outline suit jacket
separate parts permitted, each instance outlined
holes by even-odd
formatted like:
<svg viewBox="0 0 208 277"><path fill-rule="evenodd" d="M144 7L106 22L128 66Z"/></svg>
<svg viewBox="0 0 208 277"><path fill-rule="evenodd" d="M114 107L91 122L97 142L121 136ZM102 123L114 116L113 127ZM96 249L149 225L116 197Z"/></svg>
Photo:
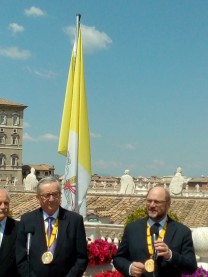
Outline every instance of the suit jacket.
<svg viewBox="0 0 208 277"><path fill-rule="evenodd" d="M17 235L17 230L18 222L11 218L7 217L4 233L3 238L0 249L0 276L3 277L13 276L14 277L18 276L16 267L15 254L15 243Z"/></svg>
<svg viewBox="0 0 208 277"><path fill-rule="evenodd" d="M43 212L41 208L23 215L21 219L17 238L16 255L17 265L20 276L24 277L28 276L33 277L78 277L82 275L86 268L88 263L87 248L86 236L82 216L74 212L68 211L60 207L59 210L59 215L57 242L54 254L54 260L49 264L43 264L41 259L42 255L47 249L43 216ZM31 238L31 244L29 258L29 275L28 272L28 267L26 249L27 236L26 231L31 225L34 226L34 232Z"/></svg>
<svg viewBox="0 0 208 277"><path fill-rule="evenodd" d="M164 241L172 251L172 257L171 261L165 261L162 257L158 257L156 261L157 265L157 271L156 276L163 277L180 277L184 273L191 274L196 270L197 266L196 259L194 251L193 243L190 229L184 225L171 219L172 218L168 217L166 233L164 239ZM129 268L132 262L136 261L144 263L150 256L148 252L146 231L147 229L147 222L148 218L143 218L127 225L124 231L124 234L120 245L119 246L118 251L113 261L115 268L121 272L126 276L129 276ZM145 272L142 276L148 277L153 276L153 273Z"/></svg>

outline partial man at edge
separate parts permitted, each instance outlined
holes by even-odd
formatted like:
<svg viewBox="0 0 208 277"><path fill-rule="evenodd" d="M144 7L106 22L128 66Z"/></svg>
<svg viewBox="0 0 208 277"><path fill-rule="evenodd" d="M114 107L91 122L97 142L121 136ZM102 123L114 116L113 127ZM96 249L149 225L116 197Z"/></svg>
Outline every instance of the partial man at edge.
<svg viewBox="0 0 208 277"><path fill-rule="evenodd" d="M0 188L0 276L3 277L16 277L18 276L17 271L15 257L15 245L17 234L18 225L18 221L15 220L8 216L9 215L10 197L9 193L4 188Z"/></svg>

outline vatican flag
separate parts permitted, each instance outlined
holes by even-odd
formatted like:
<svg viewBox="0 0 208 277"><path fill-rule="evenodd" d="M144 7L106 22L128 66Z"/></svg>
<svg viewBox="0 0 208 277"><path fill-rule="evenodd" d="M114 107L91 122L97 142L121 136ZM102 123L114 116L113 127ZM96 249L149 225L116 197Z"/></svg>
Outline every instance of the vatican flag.
<svg viewBox="0 0 208 277"><path fill-rule="evenodd" d="M77 212L85 217L86 215L86 195L91 179L91 168L90 145L90 140L88 122L88 117L86 93L85 87L84 68L82 42L81 28L79 28L78 35L78 42L76 48L76 41L72 53L71 60L66 90L62 119L59 141L58 152L67 157L66 160L64 181L62 195L62 207Z"/></svg>

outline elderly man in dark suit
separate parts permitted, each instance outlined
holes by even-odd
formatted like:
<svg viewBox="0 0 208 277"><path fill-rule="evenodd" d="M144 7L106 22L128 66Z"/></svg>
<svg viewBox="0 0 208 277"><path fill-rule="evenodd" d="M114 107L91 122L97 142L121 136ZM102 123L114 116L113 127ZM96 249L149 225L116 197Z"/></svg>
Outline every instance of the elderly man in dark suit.
<svg viewBox="0 0 208 277"><path fill-rule="evenodd" d="M190 229L184 225L171 219L167 214L170 207L171 200L169 192L162 187L157 186L150 189L147 195L146 202L148 217L136 221L131 223L126 226L122 240L113 262L115 267L126 276L143 277L157 276L160 277L180 277L183 273L190 274L196 270L197 266L191 233Z"/></svg>
<svg viewBox="0 0 208 277"><path fill-rule="evenodd" d="M7 277L11 276L15 277L18 276L17 274L15 258L15 244L17 233L17 228L18 222L8 216L9 210L10 197L8 193L5 189L1 188L0 189L0 276L3 277Z"/></svg>
<svg viewBox="0 0 208 277"><path fill-rule="evenodd" d="M58 181L53 177L46 177L39 181L37 188L37 200L39 201L41 208L31 212L24 214L21 218L17 239L16 255L18 271L21 277L81 277L86 269L88 262L86 238L83 220L82 216L76 213L64 209L60 206L61 198L61 187Z"/></svg>

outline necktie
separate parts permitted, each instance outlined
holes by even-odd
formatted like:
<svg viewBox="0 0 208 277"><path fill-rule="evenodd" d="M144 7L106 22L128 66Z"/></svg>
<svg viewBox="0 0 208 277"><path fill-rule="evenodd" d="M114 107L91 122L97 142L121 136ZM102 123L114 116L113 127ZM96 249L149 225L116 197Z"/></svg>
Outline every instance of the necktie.
<svg viewBox="0 0 208 277"><path fill-rule="evenodd" d="M157 235L159 235L159 233L161 225L160 223L154 223L155 229L156 227L158 231Z"/></svg>
<svg viewBox="0 0 208 277"><path fill-rule="evenodd" d="M49 241L52 233L53 225L52 227L52 222L54 219L54 218L49 216L47 219L48 223L48 226L47 233Z"/></svg>
<svg viewBox="0 0 208 277"><path fill-rule="evenodd" d="M153 238L153 244L156 239L157 241L157 239L159 235L159 229L161 225L160 223L154 223L152 227L154 231ZM159 276L158 273L158 266L157 261L158 255L157 257L157 252L154 247L154 255L155 265L155 269L153 273L153 277L155 277Z"/></svg>
<svg viewBox="0 0 208 277"><path fill-rule="evenodd" d="M48 223L48 227L47 231L48 241L50 241L50 239L52 232L53 229L52 222L54 219L53 217L48 217L47 219ZM53 243L48 247L48 251L49 250L54 254L55 249L57 240L56 241L56 237L55 236Z"/></svg>

